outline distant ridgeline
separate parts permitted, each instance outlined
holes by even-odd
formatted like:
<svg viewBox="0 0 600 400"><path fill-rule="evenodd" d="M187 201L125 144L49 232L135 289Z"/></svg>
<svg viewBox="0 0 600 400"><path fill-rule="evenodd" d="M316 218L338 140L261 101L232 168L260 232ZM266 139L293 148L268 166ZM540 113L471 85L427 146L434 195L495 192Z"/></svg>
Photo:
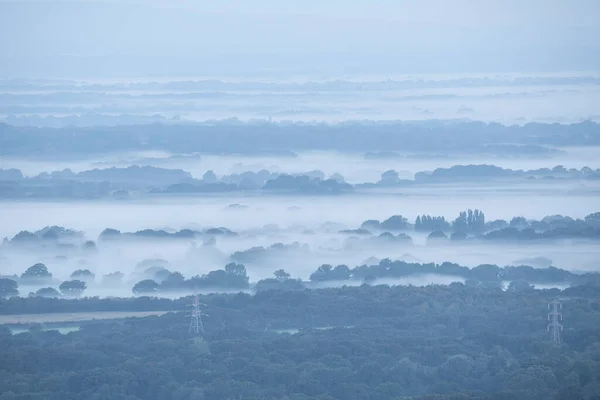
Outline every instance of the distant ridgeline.
<svg viewBox="0 0 600 400"><path fill-rule="evenodd" d="M600 169L593 170L593 169L586 167L579 169L567 169L562 166L557 166L553 168L542 168L535 170L519 170L505 169L492 165L456 165L449 168L438 168L431 172L420 172L415 175L415 181L418 183L460 181L476 181L480 179L555 179L563 180L570 179L583 179L596 180L600 179Z"/></svg>
<svg viewBox="0 0 600 400"><path fill-rule="evenodd" d="M219 177L212 171L206 171L201 179L193 178L190 173L179 169L168 169L159 167L134 165L124 168L116 168L96 169L75 173L68 169L47 173L45 172L33 177L25 177L19 169L0 169L0 198L22 199L27 198L37 199L52 198L71 199L69 198L88 199L111 197L123 199L131 196L169 194L184 194L225 193L240 191L261 191L265 193L328 194L340 194L360 190L379 188L408 187L420 185L459 182L474 183L552 181L579 180L583 181L600 179L600 170L586 167L579 169L567 169L562 166L532 170L517 170L505 169L491 165L458 165L448 168L439 168L429 172L418 172L413 179L401 179L395 169L383 172L379 181L354 184L348 184L342 175L335 173L328 177L320 170L309 171L295 174L275 173L267 170L251 171Z"/></svg>
<svg viewBox="0 0 600 400"><path fill-rule="evenodd" d="M514 145L562 147L567 146L600 146L600 125L589 121L571 124L557 124L529 123L522 126L480 122L435 120L407 122L395 121L352 121L334 124L318 123L277 123L267 122L245 123L234 120L178 125L160 123L143 125L88 128L70 127L56 128L17 127L0 123L0 156L86 154L146 150L162 150L175 153L200 152L215 154L231 153L252 154L273 151L295 151L328 150L359 152L397 151L414 152L466 153L498 151L511 154L522 153L523 149L511 148L507 143Z"/></svg>

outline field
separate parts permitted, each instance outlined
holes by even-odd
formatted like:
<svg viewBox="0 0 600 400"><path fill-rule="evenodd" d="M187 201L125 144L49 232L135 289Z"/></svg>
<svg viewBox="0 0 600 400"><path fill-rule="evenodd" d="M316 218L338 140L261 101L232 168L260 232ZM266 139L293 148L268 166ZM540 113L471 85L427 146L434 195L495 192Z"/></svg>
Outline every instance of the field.
<svg viewBox="0 0 600 400"><path fill-rule="evenodd" d="M109 312L92 312L70 313L27 314L15 315L0 315L0 324L20 324L43 323L76 322L94 320L121 319L126 318L143 317L154 316L158 316L168 313L164 311L130 312L130 311L117 312L111 311Z"/></svg>

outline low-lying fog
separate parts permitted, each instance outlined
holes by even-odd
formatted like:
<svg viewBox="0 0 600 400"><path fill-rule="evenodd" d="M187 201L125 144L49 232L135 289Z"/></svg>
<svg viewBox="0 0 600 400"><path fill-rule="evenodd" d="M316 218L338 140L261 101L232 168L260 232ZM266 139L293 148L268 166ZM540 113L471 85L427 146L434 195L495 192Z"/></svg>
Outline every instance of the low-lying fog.
<svg viewBox="0 0 600 400"><path fill-rule="evenodd" d="M566 184L564 189L538 187L517 189L499 186L473 187L457 184L400 189L396 189L396 193L359 193L336 196L304 196L274 195L270 196L234 194L217 194L200 197L168 196L144 200L51 202L38 201L24 202L4 202L0 208L0 236L11 236L22 230L34 231L45 226L58 225L87 232L90 238L95 238L105 228L113 228L129 232L144 229L178 229L198 227L225 227L234 231L260 228L273 223L283 228L299 225L311 230L326 222L340 223L350 229L358 228L363 221L370 219L385 219L398 213L414 221L417 215L425 214L442 216L451 221L462 211L469 208L484 210L487 220L510 219L515 216L540 219L545 216L557 214L580 218L597 211L599 205L596 191L583 189L576 191L577 185ZM232 209L231 204L239 204L248 208Z"/></svg>
<svg viewBox="0 0 600 400"><path fill-rule="evenodd" d="M420 78L406 77L390 81L388 75L371 82L359 76L347 77L348 81L328 80L312 77L295 85L276 83L272 77L253 84L240 77L231 77L226 81L211 84L200 77L190 77L188 81L176 81L162 85L155 82L125 82L132 87L106 82L104 87L84 82L47 85L31 82L23 87L0 84L0 120L17 125L61 126L75 124L83 126L114 125L118 121L129 123L143 120L169 122L225 119L234 117L244 120L260 119L333 122L370 119L382 120L391 119L415 120L468 118L475 120L517 124L534 121L543 122L577 122L582 120L600 118L596 105L600 99L596 78L598 74L576 74L565 80L537 75L529 76L522 81L506 76L475 77L463 74L451 78L433 75Z"/></svg>
<svg viewBox="0 0 600 400"><path fill-rule="evenodd" d="M522 216L531 220L558 214L578 219L598 211L600 182L589 180L541 181L534 182L486 183L460 183L364 190L344 195L300 196L242 192L185 196L156 195L136 200L76 201L4 201L0 207L0 237L11 237L23 230L33 231L56 225L84 232L87 239L97 241L97 254L78 254L56 248L40 253L0 248L0 275L20 274L28 267L38 262L44 262L57 279L66 279L75 269L91 269L99 283L105 273L120 271L126 274L126 286L109 289L90 286L86 294L131 295L131 286L141 279L135 265L145 259L163 259L169 261L169 270L182 272L187 277L222 268L231 260L245 264L252 282L271 276L274 270L283 268L294 277L306 279L322 264L357 266L368 260L388 258L424 263L448 261L471 267L481 264L511 265L530 264L541 256L557 267L573 271L596 271L600 250L596 242L574 241L540 244L505 244L474 241L440 244L427 243L425 234L410 231L414 245L370 240L364 237L354 238L338 231L359 228L363 221L371 219L384 220L393 215L402 215L412 222L419 215L443 216L450 222L462 211L470 208L484 210L487 221ZM263 169L292 173L319 169L327 174L340 173L350 182L376 182L387 169L395 169L404 178L412 178L414 173L457 164L491 164L514 169L537 169L562 165L568 168L599 167L596 148L569 148L548 158L488 158L484 156L438 157L409 157L391 160L365 160L364 155L317 152L300 154L296 157L244 157L203 155L198 158L169 158L170 154L159 152L111 155L91 160L64 159L60 161L3 158L0 168L21 168L26 175L69 168L76 172L88 169L137 164L188 170L197 178L210 169L220 175ZM213 247L187 240L150 240L130 239L115 243L98 241L98 235L107 227L130 233L145 229L164 229L170 231L185 229L201 230L213 227L223 227L235 232L236 236L218 236ZM272 252L256 261L239 261L231 254L259 246L268 247L277 243L288 245L298 242L285 250ZM449 277L425 278L420 281L445 283Z"/></svg>
<svg viewBox="0 0 600 400"><path fill-rule="evenodd" d="M426 244L424 236L411 234L415 240L415 245L351 243L337 235L325 232L310 234L291 232L277 235L259 235L217 240L216 246L207 248L184 240L178 241L138 240L119 243L98 243L98 252L94 255L60 256L61 251L39 253L12 251L3 253L2 270L3 275L20 274L36 262L43 262L58 280L68 280L71 273L78 269L88 269L96 275L96 282L101 284L103 275L117 271L125 274L124 285L101 287L88 284L87 295L129 296L133 285L146 277L142 274L145 269L135 265L146 259L161 259L169 262L163 266L172 271L179 271L187 277L205 274L212 270L221 269L231 260L230 254L237 250L245 250L254 246L268 246L275 242L290 243L298 240L306 245L302 250L292 249L272 254L254 262L244 262L251 282L273 276L273 271L283 268L295 278L306 280L322 264L345 264L352 267L366 263L372 264L383 258L421 263L450 261L470 267L482 264L513 265L530 265L540 262L576 272L598 271L597 262L600 257L600 250L596 243L583 241L527 245L507 244L485 244L479 243L434 245ZM396 280L390 279L374 283L420 285L432 283L445 284L455 281L464 281L464 278L432 275L415 275ZM28 287L21 287L22 294L28 293ZM347 281L338 284L354 284ZM538 263L538 267L548 267Z"/></svg>
<svg viewBox="0 0 600 400"><path fill-rule="evenodd" d="M282 268L296 277L306 279L322 264L345 264L351 267L378 259L388 258L423 263L448 261L472 267L481 264L514 265L534 265L536 259L543 257L557 267L573 271L595 271L600 257L600 248L597 243L580 240L562 241L558 243L510 244L473 242L436 244L428 243L424 233L407 232L413 239L413 245L394 242L374 242L364 237L356 238L338 231L358 228L363 221L370 219L385 219L395 214L402 214L412 222L418 214L442 215L451 221L465 208L479 208L485 212L487 220L510 219L514 216L540 219L547 215L560 214L581 218L599 209L595 195L562 193L548 194L531 191L497 191L492 187L474 190L449 185L396 194L357 194L342 196L209 196L201 198L163 198L145 202L123 201L55 203L47 202L6 202L0 209L0 236L12 237L21 230L35 231L45 226L57 225L83 231L88 239L96 241L98 252L94 255L74 253L54 248L43 253L7 250L1 251L2 275L19 274L37 262L44 262L57 279L66 279L75 269L91 269L99 283L103 274L118 271L126 274L127 285L110 290L90 287L86 294L129 295L134 284L141 279L136 264L145 259L163 259L169 262L168 269L181 272L188 277L222 268L230 261L244 262L252 282L271 276L274 270ZM201 230L212 227L224 227L236 232L236 236L217 236L214 247L187 239L127 239L117 242L97 241L101 230L111 227L128 233L144 229L179 230L185 228ZM273 252L254 261L241 261L231 257L232 253L258 246L268 247L276 243L291 244L296 242L297 246ZM231 209L227 206L235 203L248 207Z"/></svg>

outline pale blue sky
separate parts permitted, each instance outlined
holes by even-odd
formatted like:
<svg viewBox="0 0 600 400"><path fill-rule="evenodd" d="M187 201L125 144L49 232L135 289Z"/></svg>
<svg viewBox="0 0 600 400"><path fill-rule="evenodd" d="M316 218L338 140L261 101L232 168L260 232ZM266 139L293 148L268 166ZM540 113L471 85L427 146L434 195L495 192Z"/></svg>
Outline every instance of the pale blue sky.
<svg viewBox="0 0 600 400"><path fill-rule="evenodd" d="M269 55L268 66L284 68L299 61L328 68L337 63L368 64L365 69L396 65L400 72L417 72L422 69L443 72L499 70L504 71L534 70L547 71L570 69L583 70L598 69L600 62L600 0L369 0L213 0L122 0L20 1L0 1L0 76L41 75L45 69L32 64L32 59L44 64L49 74L76 72L86 67L91 75L129 75L139 70L140 74L169 74L168 61L159 57L171 57L173 74L185 74L210 67L214 68L237 55ZM247 68L260 68L261 59ZM188 69L180 63L194 63ZM90 63L89 57L102 59ZM148 65L150 57L156 65ZM373 56L382 58L378 64ZM78 68L74 63L84 63Z"/></svg>

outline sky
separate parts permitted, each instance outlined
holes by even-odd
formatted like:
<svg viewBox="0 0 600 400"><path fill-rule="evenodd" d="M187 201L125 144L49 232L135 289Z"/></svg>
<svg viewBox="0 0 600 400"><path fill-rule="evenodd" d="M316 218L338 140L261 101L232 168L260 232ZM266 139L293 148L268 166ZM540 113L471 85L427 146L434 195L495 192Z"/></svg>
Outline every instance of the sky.
<svg viewBox="0 0 600 400"><path fill-rule="evenodd" d="M0 78L89 77L207 75L223 72L235 75L276 73L281 70L338 73L414 73L509 72L582 70L591 71L600 69L600 4L598 0L493 0L327 0L212 0L150 0L0 1Z"/></svg>

